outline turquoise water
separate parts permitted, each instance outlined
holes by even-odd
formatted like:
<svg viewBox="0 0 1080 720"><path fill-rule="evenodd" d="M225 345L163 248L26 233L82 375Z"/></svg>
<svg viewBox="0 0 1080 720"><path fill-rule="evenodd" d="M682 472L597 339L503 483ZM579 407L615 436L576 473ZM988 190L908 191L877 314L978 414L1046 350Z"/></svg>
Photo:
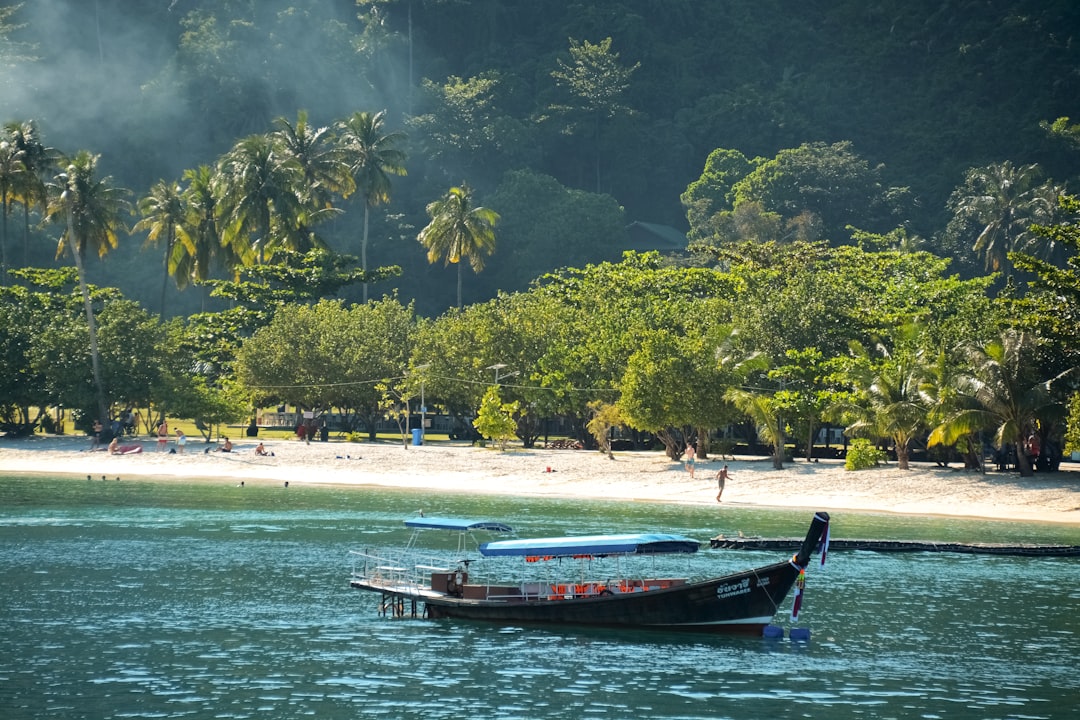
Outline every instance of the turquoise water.
<svg viewBox="0 0 1080 720"><path fill-rule="evenodd" d="M742 510L622 502L447 496L426 493L168 481L84 481L22 477L0 479L0 718L279 718L311 717L537 718L1067 718L1079 710L1080 592L1076 559L833 552L824 570L812 565L800 624L811 629L811 641L516 627L379 617L375 597L348 588L351 549L400 546L409 536L400 522L422 507L427 513L506 520L523 535L656 530L676 531L703 540L720 532L801 537L810 522L809 512ZM1064 543L1080 544L1080 527L834 513L833 537ZM688 572L721 572L776 560L777 552L703 551L692 558Z"/></svg>

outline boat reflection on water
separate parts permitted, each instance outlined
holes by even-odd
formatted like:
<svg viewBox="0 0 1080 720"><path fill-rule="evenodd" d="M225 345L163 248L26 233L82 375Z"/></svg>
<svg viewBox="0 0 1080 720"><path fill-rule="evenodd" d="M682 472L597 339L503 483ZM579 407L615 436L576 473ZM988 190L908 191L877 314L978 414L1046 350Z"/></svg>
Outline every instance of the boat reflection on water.
<svg viewBox="0 0 1080 720"><path fill-rule="evenodd" d="M416 548L418 531L401 553L356 552L351 587L381 594L380 611L397 616L464 619L517 624L541 623L609 627L657 628L703 632L762 634L795 584L801 587L809 561L818 545L828 538L829 515L817 512L798 552L789 559L737 573L700 579L644 576L629 568L631 557L698 552L700 542L680 535L657 533L579 536L492 541L478 545L481 558L516 557L524 562L523 578L515 583L479 581L469 573L474 559L461 559L451 563L421 556ZM438 518L415 518L404 523L415 530L450 530L465 536L474 531L508 532L511 528L501 523ZM464 539L460 539L457 549L464 550Z"/></svg>

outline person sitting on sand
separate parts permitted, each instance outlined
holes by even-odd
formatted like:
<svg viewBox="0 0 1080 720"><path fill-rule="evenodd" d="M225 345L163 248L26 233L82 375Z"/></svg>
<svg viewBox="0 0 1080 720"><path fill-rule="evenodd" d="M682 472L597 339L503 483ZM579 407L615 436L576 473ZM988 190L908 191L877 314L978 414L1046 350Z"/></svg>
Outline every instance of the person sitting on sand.
<svg viewBox="0 0 1080 720"><path fill-rule="evenodd" d="M269 452L265 449L264 445L261 441L255 449L255 454L262 456L271 456L274 454Z"/></svg>
<svg viewBox="0 0 1080 720"><path fill-rule="evenodd" d="M216 450L222 452L232 452L233 446L231 442L228 437L225 436L223 445Z"/></svg>
<svg viewBox="0 0 1080 720"><path fill-rule="evenodd" d="M110 442L108 446L108 452L113 455L118 454L122 454L119 448L118 437L114 436Z"/></svg>

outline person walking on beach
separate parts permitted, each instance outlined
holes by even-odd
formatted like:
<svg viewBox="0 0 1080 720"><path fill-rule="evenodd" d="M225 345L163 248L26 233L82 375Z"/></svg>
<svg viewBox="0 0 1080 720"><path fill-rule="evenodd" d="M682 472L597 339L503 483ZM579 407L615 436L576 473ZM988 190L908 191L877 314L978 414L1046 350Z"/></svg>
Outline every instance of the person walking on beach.
<svg viewBox="0 0 1080 720"><path fill-rule="evenodd" d="M695 468L696 450L693 444L688 443L685 450L686 458L686 462L685 466L690 475L691 479L693 479L695 475Z"/></svg>
<svg viewBox="0 0 1080 720"><path fill-rule="evenodd" d="M716 478L718 485L718 493L716 497L717 503L721 502L721 497L725 488L726 482L729 477L728 465L724 464L722 468L716 473Z"/></svg>

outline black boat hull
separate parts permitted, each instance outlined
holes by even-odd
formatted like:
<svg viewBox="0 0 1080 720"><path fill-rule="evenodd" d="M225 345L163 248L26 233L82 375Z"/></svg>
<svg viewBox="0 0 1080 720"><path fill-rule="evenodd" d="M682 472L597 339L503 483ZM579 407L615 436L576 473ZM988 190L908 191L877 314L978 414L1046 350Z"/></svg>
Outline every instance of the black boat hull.
<svg viewBox="0 0 1080 720"><path fill-rule="evenodd" d="M428 618L452 618L503 623L583 625L613 627L658 628L704 632L759 634L775 615L797 579L800 570L791 562L783 562L761 568L712 579L644 592L618 593L563 599L474 599L451 596L417 596L411 593L382 590L385 595L423 602ZM354 586L373 591L377 588L354 582Z"/></svg>

